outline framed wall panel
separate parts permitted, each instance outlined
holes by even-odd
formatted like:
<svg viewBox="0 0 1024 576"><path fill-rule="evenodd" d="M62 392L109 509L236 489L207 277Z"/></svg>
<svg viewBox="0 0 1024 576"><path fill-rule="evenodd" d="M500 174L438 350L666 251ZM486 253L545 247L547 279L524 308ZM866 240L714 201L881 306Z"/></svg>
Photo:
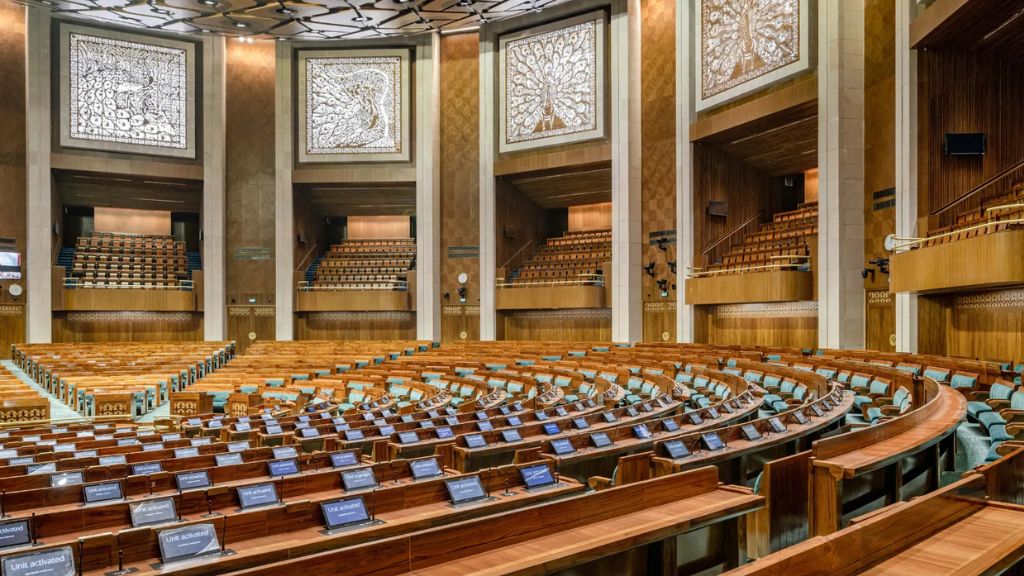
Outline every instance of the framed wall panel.
<svg viewBox="0 0 1024 576"><path fill-rule="evenodd" d="M196 60L194 43L138 34L134 34L62 23L60 27L60 144L65 147L194 159L196 155L195 122Z"/></svg>
<svg viewBox="0 0 1024 576"><path fill-rule="evenodd" d="M312 50L299 52L298 65L299 162L307 163L372 162L377 161L409 161L411 157L410 114L410 49L370 49L364 50Z"/></svg>
<svg viewBox="0 0 1024 576"><path fill-rule="evenodd" d="M813 16L806 0L698 0L694 22L694 52L700 81L694 83L696 110L703 110L733 99L810 68L812 64L811 37L813 30Z"/></svg>
<svg viewBox="0 0 1024 576"><path fill-rule="evenodd" d="M607 34L607 15L601 11L579 16L501 36L499 40L498 108L499 112L499 152L503 153L603 138L605 134L605 61Z"/></svg>

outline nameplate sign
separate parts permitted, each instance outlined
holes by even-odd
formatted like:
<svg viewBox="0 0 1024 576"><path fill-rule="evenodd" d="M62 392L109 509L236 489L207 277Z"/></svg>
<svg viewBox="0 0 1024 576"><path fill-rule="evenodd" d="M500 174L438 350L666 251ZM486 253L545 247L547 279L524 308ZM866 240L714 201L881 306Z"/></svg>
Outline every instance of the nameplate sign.
<svg viewBox="0 0 1024 576"><path fill-rule="evenodd" d="M351 491L368 488L377 487L377 481L374 475L372 466L346 471L341 473L343 485L346 491Z"/></svg>
<svg viewBox="0 0 1024 576"><path fill-rule="evenodd" d="M178 521L178 519L173 498L162 498L164 499L150 500L135 503L130 505L130 514L133 527L137 527Z"/></svg>
<svg viewBox="0 0 1024 576"><path fill-rule="evenodd" d="M120 464L124 464L128 463L128 459L126 458L124 454L116 454L113 456L99 456L99 466L114 466Z"/></svg>
<svg viewBox="0 0 1024 576"><path fill-rule="evenodd" d="M212 444L212 437L200 437L198 438L194 438L190 439L190 446L196 447L210 445Z"/></svg>
<svg viewBox="0 0 1024 576"><path fill-rule="evenodd" d="M297 461L293 459L287 459L283 460L274 460L268 462L268 470L270 476L281 476L298 474L299 472Z"/></svg>
<svg viewBox="0 0 1024 576"><path fill-rule="evenodd" d="M228 443L227 448L230 453L237 453L242 452L250 448L250 445L248 441L237 441Z"/></svg>
<svg viewBox="0 0 1024 576"><path fill-rule="evenodd" d="M78 459L80 458L84 459L85 458L98 458L98 450L84 450L82 451L78 451L74 453L74 458Z"/></svg>
<svg viewBox="0 0 1024 576"><path fill-rule="evenodd" d="M26 471L27 475L44 474L51 474L56 472L56 463L50 462L51 463L36 464L27 466Z"/></svg>
<svg viewBox="0 0 1024 576"><path fill-rule="evenodd" d="M50 475L50 483L51 487L57 487L84 484L83 472L78 471L66 472Z"/></svg>
<svg viewBox="0 0 1024 576"><path fill-rule="evenodd" d="M199 452L198 448L194 447L189 447L187 448L180 448L174 450L174 458L178 459L182 458L199 457Z"/></svg>
<svg viewBox="0 0 1024 576"><path fill-rule="evenodd" d="M175 476L176 485L179 491L198 489L209 487L211 484L209 477L206 471L199 471L197 472L188 472L180 473Z"/></svg>
<svg viewBox="0 0 1024 576"><path fill-rule="evenodd" d="M369 517L362 497L353 497L322 503L321 507L325 522L326 527L330 530L363 523L369 521Z"/></svg>
<svg viewBox="0 0 1024 576"><path fill-rule="evenodd" d="M412 475L415 480L437 477L443 475L436 458L431 457L419 460L412 460L409 465Z"/></svg>
<svg viewBox="0 0 1024 576"><path fill-rule="evenodd" d="M255 507L270 505L279 503L279 500L274 483L265 483L262 484L240 487L237 490L240 506L243 510Z"/></svg>
<svg viewBox="0 0 1024 576"><path fill-rule="evenodd" d="M0 460L4 460L17 457L19 452L15 449L4 449L0 451Z"/></svg>
<svg viewBox="0 0 1024 576"><path fill-rule="evenodd" d="M149 463L145 463L134 465L132 465L132 475L147 475L162 472L162 466L160 462L151 462Z"/></svg>
<svg viewBox="0 0 1024 576"><path fill-rule="evenodd" d="M296 458L298 454L297 450L293 447L277 447L272 449L273 458L278 460L283 459L292 458Z"/></svg>
<svg viewBox="0 0 1024 576"><path fill-rule="evenodd" d="M122 499L123 497L120 482L108 482L104 483L83 486L83 499L86 504L89 504Z"/></svg>
<svg viewBox="0 0 1024 576"><path fill-rule="evenodd" d="M10 466L16 466L23 465L34 464L35 462L34 456L27 456L23 457L11 458L6 462Z"/></svg>
<svg viewBox="0 0 1024 576"><path fill-rule="evenodd" d="M469 476L471 477L453 479L445 482L448 493L452 503L456 505L486 499L487 495L478 476Z"/></svg>
<svg viewBox="0 0 1024 576"><path fill-rule="evenodd" d="M30 521L26 519L0 523L0 549L8 548L26 545L31 542Z"/></svg>
<svg viewBox="0 0 1024 576"><path fill-rule="evenodd" d="M159 451L165 448L163 443L151 443L147 444L142 444L142 451L144 452Z"/></svg>
<svg viewBox="0 0 1024 576"><path fill-rule="evenodd" d="M333 468L340 468L344 467L355 466L360 463L356 452L351 451L333 453L330 455L331 463Z"/></svg>
<svg viewBox="0 0 1024 576"><path fill-rule="evenodd" d="M550 469L546 464L541 464L537 465L529 466L520 469L520 473L524 483L528 489L536 489L556 484Z"/></svg>
<svg viewBox="0 0 1024 576"><path fill-rule="evenodd" d="M215 461L217 467L232 465L242 464L243 462L242 454L237 452L232 453L220 454L215 455Z"/></svg>
<svg viewBox="0 0 1024 576"><path fill-rule="evenodd" d="M177 441L181 440L181 433L170 433L161 435L161 440L164 442L168 442Z"/></svg>
<svg viewBox="0 0 1024 576"><path fill-rule="evenodd" d="M60 548L7 557L3 559L2 572L4 576L75 576L76 572L72 547L62 547Z"/></svg>
<svg viewBox="0 0 1024 576"><path fill-rule="evenodd" d="M158 536L161 558L164 563L168 563L218 552L220 547L214 525L210 523L205 523L160 531Z"/></svg>

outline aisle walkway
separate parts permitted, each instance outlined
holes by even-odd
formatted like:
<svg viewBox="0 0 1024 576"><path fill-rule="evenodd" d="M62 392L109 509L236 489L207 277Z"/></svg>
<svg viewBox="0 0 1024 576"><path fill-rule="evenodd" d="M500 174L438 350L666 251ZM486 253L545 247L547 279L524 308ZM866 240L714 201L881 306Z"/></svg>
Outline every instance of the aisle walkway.
<svg viewBox="0 0 1024 576"><path fill-rule="evenodd" d="M80 414L66 405L40 386L30 378L10 360L0 360L0 364L7 368L10 372L16 375L20 380L34 389L42 396L48 399L50 403L50 408L51 418L56 419L64 419L81 418Z"/></svg>

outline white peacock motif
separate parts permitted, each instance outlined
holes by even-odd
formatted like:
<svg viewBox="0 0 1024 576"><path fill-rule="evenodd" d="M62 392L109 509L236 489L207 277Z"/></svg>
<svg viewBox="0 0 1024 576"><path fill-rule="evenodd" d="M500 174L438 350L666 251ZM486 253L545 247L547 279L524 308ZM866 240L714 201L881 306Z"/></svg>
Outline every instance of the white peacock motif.
<svg viewBox="0 0 1024 576"><path fill-rule="evenodd" d="M597 124L598 107L597 60L598 21L592 20L545 33L508 42L505 48L506 143L516 143L554 136L594 130Z"/></svg>
<svg viewBox="0 0 1024 576"><path fill-rule="evenodd" d="M703 0L701 4L701 59L701 88L703 98L708 98L738 85L799 60L799 0Z"/></svg>
<svg viewBox="0 0 1024 576"><path fill-rule="evenodd" d="M185 50L181 49L76 33L70 35L70 88L69 95L71 138L169 148L185 149L187 145L187 66Z"/></svg>
<svg viewBox="0 0 1024 576"><path fill-rule="evenodd" d="M309 58L306 62L306 149L308 154L369 153L396 153L402 151L401 130L402 114L401 57L349 57Z"/></svg>

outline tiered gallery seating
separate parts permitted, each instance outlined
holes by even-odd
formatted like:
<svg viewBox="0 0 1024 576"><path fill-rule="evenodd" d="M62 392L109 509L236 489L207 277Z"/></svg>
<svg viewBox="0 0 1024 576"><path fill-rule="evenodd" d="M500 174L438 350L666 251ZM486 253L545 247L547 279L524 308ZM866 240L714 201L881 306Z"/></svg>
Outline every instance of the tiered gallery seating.
<svg viewBox="0 0 1024 576"><path fill-rule="evenodd" d="M1019 181L1013 184L1009 193L984 201L980 208L959 214L954 224L929 231L927 239L922 242L908 243L905 248L928 247L1024 227L1024 181Z"/></svg>
<svg viewBox="0 0 1024 576"><path fill-rule="evenodd" d="M27 345L15 348L17 364L42 383L68 381L69 366L126 364L132 354L148 373L172 370L187 385L170 389L171 404L191 398L192 406L150 425L131 424L131 414L109 423L29 424L0 432L0 490L7 523L19 523L31 546L0 550L0 558L67 552L84 573L273 574L291 570L369 574L549 573L560 569L635 574L639 557L669 563L670 574L695 574L712 567L773 575L796 559L825 555L821 562L838 570L858 558L833 558L823 538L852 543L882 536L900 545L871 552L872 563L904 562L927 535L1016 520L1018 452L943 489L940 475L952 468L955 431L967 415L1000 426L988 413L1011 416L1016 389L997 364L937 357L844 350L770 349L703 345L509 342L455 345L385 342L260 342L236 357L227 343L214 350L100 350L69 346L44 354ZM1001 567L1018 561L1016 549L986 545L964 553L982 567ZM955 504L964 514L931 514Z"/></svg>
<svg viewBox="0 0 1024 576"><path fill-rule="evenodd" d="M750 272L760 272L772 270L806 269L810 259L809 239L817 235L817 203L810 203L801 206L797 210L775 214L769 223L761 224L758 231L746 234L742 243L733 246L720 262L713 263L702 269L694 271L693 276L702 276Z"/></svg>
<svg viewBox="0 0 1024 576"><path fill-rule="evenodd" d="M171 236L102 233L77 238L75 253L70 275L65 280L66 287L78 288L180 289L190 287L190 281L184 242L176 241Z"/></svg>
<svg viewBox="0 0 1024 576"><path fill-rule="evenodd" d="M324 290L407 290L407 274L415 266L416 248L415 238L381 240L362 240L346 239L340 244L332 245L317 267L312 283L303 285L303 289Z"/></svg>
<svg viewBox="0 0 1024 576"><path fill-rule="evenodd" d="M591 230L589 231L567 231L560 237L550 238L516 271L512 273L503 286L508 287L548 285L601 285L604 281L604 266L611 261L611 230Z"/></svg>
<svg viewBox="0 0 1024 576"><path fill-rule="evenodd" d="M167 402L170 393L183 389L224 364L234 353L233 342L205 342L187 343L164 343L22 344L12 347L12 357L16 364L37 383L58 399L84 416L134 417L142 415Z"/></svg>

